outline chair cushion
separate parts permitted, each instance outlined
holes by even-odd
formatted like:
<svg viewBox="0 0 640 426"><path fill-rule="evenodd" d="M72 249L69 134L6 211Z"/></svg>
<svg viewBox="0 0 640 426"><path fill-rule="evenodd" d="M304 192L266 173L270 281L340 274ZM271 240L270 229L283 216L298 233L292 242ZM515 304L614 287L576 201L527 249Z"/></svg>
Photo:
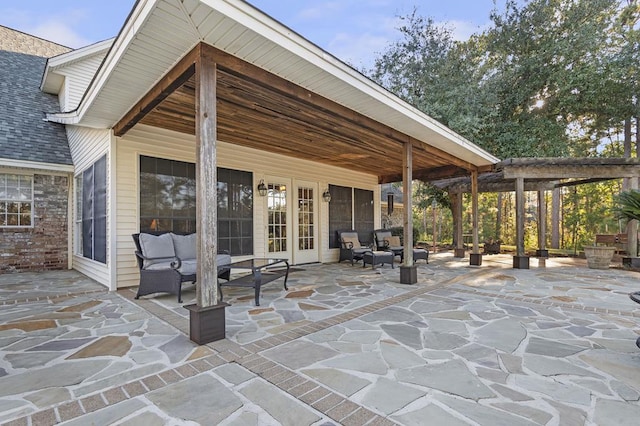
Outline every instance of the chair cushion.
<svg viewBox="0 0 640 426"><path fill-rule="evenodd" d="M175 251L175 255L182 260L196 259L197 255L196 254L197 234L193 233L188 235L178 235L170 232L171 237L173 241Z"/></svg>
<svg viewBox="0 0 640 426"><path fill-rule="evenodd" d="M389 236L384 238L384 241L388 244L389 248L395 248L403 246L401 244L400 237L396 236Z"/></svg>
<svg viewBox="0 0 640 426"><path fill-rule="evenodd" d="M140 246L142 251L142 255L147 258L153 258L150 260L144 260L143 268L147 268L155 263L162 263L176 256L173 241L171 235L167 233L157 236L151 234L141 233L139 237Z"/></svg>
<svg viewBox="0 0 640 426"><path fill-rule="evenodd" d="M356 249L361 247L361 245L357 237L353 237L343 236L342 239L343 243L347 249L350 245L349 243L353 244L352 245L351 249L352 248Z"/></svg>

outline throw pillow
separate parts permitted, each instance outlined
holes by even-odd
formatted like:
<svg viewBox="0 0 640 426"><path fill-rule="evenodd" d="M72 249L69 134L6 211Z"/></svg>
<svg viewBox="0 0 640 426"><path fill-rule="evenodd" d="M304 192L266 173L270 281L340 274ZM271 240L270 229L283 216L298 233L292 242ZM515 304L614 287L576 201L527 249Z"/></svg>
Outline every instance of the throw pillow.
<svg viewBox="0 0 640 426"><path fill-rule="evenodd" d="M342 240L345 247L346 248L361 248L361 246L359 240L355 237L343 237ZM350 242L352 246L349 244Z"/></svg>
<svg viewBox="0 0 640 426"><path fill-rule="evenodd" d="M153 264L165 261L169 258L173 258L176 257L172 238L170 234L164 234L157 236L150 234L142 233L138 236L143 257L152 258L149 260L145 260L143 266L145 268Z"/></svg>
<svg viewBox="0 0 640 426"><path fill-rule="evenodd" d="M387 237L383 240L388 244L389 247L400 247L401 245L400 237L396 236L392 236L391 237Z"/></svg>
<svg viewBox="0 0 640 426"><path fill-rule="evenodd" d="M193 233L188 235L179 235L171 233L171 237L173 240L175 251L175 255L182 260L196 259L196 254L197 234Z"/></svg>

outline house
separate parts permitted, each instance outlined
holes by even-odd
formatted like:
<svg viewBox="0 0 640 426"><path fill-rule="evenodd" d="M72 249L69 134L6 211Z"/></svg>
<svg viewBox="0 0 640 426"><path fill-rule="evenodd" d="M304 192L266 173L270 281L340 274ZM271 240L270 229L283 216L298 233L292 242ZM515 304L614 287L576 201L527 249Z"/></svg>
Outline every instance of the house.
<svg viewBox="0 0 640 426"><path fill-rule="evenodd" d="M401 181L408 168L415 178L453 176L488 170L497 159L406 103L318 47L245 2L237 0L139 0L116 38L51 58L47 63L41 86L43 92L59 96L59 111L47 114L48 121L65 125L74 167L71 252L73 267L113 290L139 283L131 233L148 230L194 231L197 224L203 235L214 237L215 245L202 245L200 252L207 260L211 248L227 249L235 259L259 256L287 258L295 264L338 260L337 229L357 229L366 238L381 224L379 183Z"/></svg>
<svg viewBox="0 0 640 426"><path fill-rule="evenodd" d="M0 25L0 273L69 268L71 259L69 252L69 229L71 197L71 185L74 169L64 125L43 121L47 112L59 110L58 100L56 96L44 93L39 88L47 57L69 52L69 48L4 27Z"/></svg>

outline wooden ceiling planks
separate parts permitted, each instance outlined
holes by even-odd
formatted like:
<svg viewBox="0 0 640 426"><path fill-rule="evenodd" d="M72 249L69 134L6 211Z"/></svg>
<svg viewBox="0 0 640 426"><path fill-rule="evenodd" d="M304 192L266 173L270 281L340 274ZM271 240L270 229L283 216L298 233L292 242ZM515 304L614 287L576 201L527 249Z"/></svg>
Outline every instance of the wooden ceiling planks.
<svg viewBox="0 0 640 426"><path fill-rule="evenodd" d="M217 61L217 131L219 139L230 143L359 171L377 175L380 182L387 182L391 179L402 180L402 145L407 142L413 144L414 168L421 177L442 176L449 172L454 177L474 169L472 165L450 154L411 138L404 134L276 76L207 45L201 44L194 50ZM185 81L185 69L197 54L188 54L177 70L170 71L168 75L179 76L181 84L178 88L172 80L162 81L113 128L122 134L138 121L145 124L189 134L195 134L195 76ZM167 95L167 88L174 89Z"/></svg>

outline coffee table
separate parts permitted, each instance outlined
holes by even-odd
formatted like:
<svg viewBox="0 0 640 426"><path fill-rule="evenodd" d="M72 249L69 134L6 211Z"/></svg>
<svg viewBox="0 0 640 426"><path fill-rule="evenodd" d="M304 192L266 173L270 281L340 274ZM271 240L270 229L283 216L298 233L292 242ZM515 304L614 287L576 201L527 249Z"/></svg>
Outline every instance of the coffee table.
<svg viewBox="0 0 640 426"><path fill-rule="evenodd" d="M231 263L226 266L232 269L245 269L250 271L250 273L231 280L227 282L222 283L218 280L218 286L221 303L223 299L222 287L231 286L255 288L255 305L259 306L259 299L261 286L284 276L284 289L288 291L287 282L289 270L289 264L287 259L281 259L263 258L259 257ZM282 264L286 265L286 269L273 270L268 268Z"/></svg>

